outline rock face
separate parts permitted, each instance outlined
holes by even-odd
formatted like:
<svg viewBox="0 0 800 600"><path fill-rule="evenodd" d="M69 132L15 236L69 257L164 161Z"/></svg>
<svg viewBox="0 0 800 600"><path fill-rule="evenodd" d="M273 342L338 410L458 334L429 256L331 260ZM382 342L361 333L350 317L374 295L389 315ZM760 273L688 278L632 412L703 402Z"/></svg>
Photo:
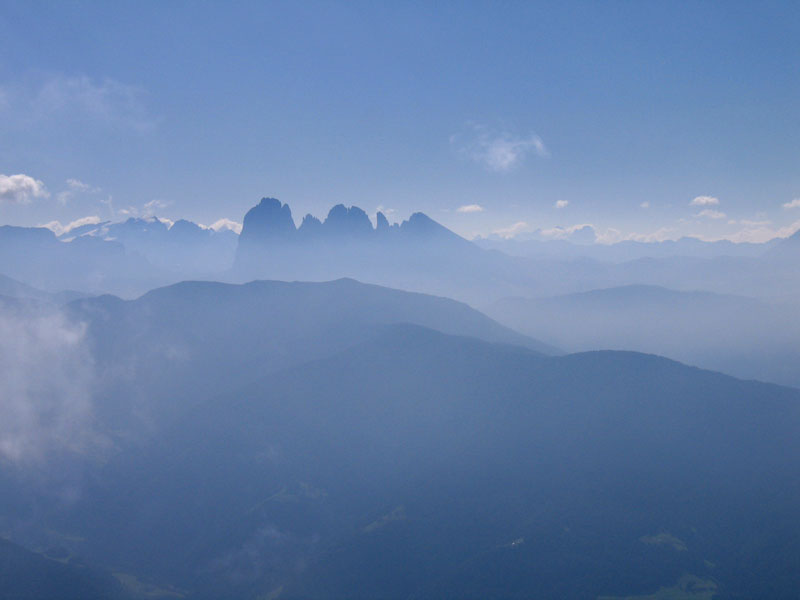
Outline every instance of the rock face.
<svg viewBox="0 0 800 600"><path fill-rule="evenodd" d="M284 241L292 238L296 231L289 206L274 198L262 198L259 204L249 210L245 216L239 242L241 246L246 247L252 245L263 245L275 241Z"/></svg>
<svg viewBox="0 0 800 600"><path fill-rule="evenodd" d="M374 233L372 225L365 211L358 207L354 206L348 208L341 204L335 206L330 210L324 224L323 222L324 233L331 236L341 236L364 237Z"/></svg>
<svg viewBox="0 0 800 600"><path fill-rule="evenodd" d="M244 217L243 226L239 239L240 254L254 250L259 251L268 245L272 250L289 242L333 241L336 245L346 240L361 242L379 240L390 234L419 243L421 241L446 241L470 244L465 240L422 213L415 213L404 223L391 225L382 211L376 214L376 227L373 226L367 213L359 207L339 204L331 208L323 222L309 213L305 216L299 228L295 228L290 207L273 198L263 198L258 205L250 209ZM298 245L292 245L293 250L298 250Z"/></svg>
<svg viewBox="0 0 800 600"><path fill-rule="evenodd" d="M390 228L390 224L385 216L382 212L378 211L376 217L377 224L376 229L377 231L382 232L387 230Z"/></svg>

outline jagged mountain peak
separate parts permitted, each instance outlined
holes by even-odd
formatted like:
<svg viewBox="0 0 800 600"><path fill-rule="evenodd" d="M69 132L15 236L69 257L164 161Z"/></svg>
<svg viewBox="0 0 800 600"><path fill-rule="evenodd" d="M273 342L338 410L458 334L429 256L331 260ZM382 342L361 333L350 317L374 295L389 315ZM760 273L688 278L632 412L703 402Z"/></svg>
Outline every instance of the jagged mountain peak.
<svg viewBox="0 0 800 600"><path fill-rule="evenodd" d="M338 204L330 209L328 215L323 224L327 233L336 234L367 235L373 232L373 228L368 216L364 210L356 206L346 207L342 204Z"/></svg>

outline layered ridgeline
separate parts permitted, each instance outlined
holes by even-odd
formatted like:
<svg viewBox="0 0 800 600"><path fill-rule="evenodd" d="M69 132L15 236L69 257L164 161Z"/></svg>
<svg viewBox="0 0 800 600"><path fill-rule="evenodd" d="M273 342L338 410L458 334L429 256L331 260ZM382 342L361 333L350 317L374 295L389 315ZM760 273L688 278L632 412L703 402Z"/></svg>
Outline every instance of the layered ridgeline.
<svg viewBox="0 0 800 600"><path fill-rule="evenodd" d="M97 405L97 414L111 429L141 434L147 429L159 429L165 421L176 418L214 394L218 394L268 373L316 358L324 357L367 339L381 326L407 322L447 333L470 336L489 341L521 345L543 353L555 353L556 349L508 329L466 305L446 298L401 291L344 279L322 283L259 281L238 285L213 282L186 282L154 290L130 302L113 296L92 297L68 304L64 310L72 322L86 324L86 341L96 362L98 393L104 400ZM390 370L383 374L388 378L401 375Z"/></svg>
<svg viewBox="0 0 800 600"><path fill-rule="evenodd" d="M521 347L447 335L413 325L386 326L364 341L325 358L283 369L249 383L231 379L231 390L193 406L148 445L120 453L104 465L60 511L37 519L44 532L58 532L64 549L136 582L147 582L150 597L330 599L407 598L685 598L795 598L800 581L800 437L800 391L746 382L648 355L605 351L551 358Z"/></svg>
<svg viewBox="0 0 800 600"><path fill-rule="evenodd" d="M656 286L633 285L541 298L507 298L486 306L485 312L503 324L573 352L594 349L633 350L652 353L745 378L751 378L800 387L800 321L797 317L797 302L790 299L769 302L738 296L696 291L679 291Z"/></svg>
<svg viewBox="0 0 800 600"><path fill-rule="evenodd" d="M267 197L245 214L241 237L228 228L214 229L183 220L173 221L153 217L128 219L122 222L92 222L55 233L47 228L0 227L0 273L51 293L70 288L86 293L111 293L133 298L149 289L187 279L210 279L241 282L257 279L309 280L322 281L347 277L403 289L444 295L475 304L484 304L509 296L541 296L568 293L621 285L642 284L769 297L800 296L800 281L795 266L800 250L796 236L763 244L708 243L697 240L641 244L627 241L608 246L595 243L539 242L541 249L516 257L466 240L422 213L415 213L406 221L391 225L383 213L376 213L375 227L362 208L336 205L323 221L308 214L297 228L288 205ZM488 246L518 254L514 242Z"/></svg>

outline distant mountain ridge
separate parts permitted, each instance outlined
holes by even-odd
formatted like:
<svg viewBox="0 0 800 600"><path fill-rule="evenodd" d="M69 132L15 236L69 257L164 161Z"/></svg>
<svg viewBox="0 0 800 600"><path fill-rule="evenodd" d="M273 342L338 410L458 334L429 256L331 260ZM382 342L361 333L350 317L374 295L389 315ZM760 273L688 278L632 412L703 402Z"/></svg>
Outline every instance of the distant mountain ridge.
<svg viewBox="0 0 800 600"><path fill-rule="evenodd" d="M330 209L326 218L322 221L310 214L305 215L299 227L295 227L290 207L276 198L265 197L245 214L240 238L240 250L252 245L291 241L306 242L313 240L333 239L340 241L347 239L361 241L393 235L419 238L431 238L446 239L452 242L470 243L421 212L413 213L408 220L390 225L385 215L379 210L376 214L376 224L374 228L368 214L358 206L347 207L342 204L335 205Z"/></svg>
<svg viewBox="0 0 800 600"><path fill-rule="evenodd" d="M766 302L749 297L700 291L685 291L650 285L628 285L544 298L506 298L483 308L487 314L507 326L570 351L610 349L650 352L744 378L751 378L800 387L800 376L796 367L800 358L800 331L794 302Z"/></svg>
<svg viewBox="0 0 800 600"><path fill-rule="evenodd" d="M796 236L763 244L737 244L723 241L711 243L687 238L672 242L644 243L629 241L608 245L567 241L507 240L466 240L423 213L416 212L403 222L390 224L385 214L378 212L373 221L361 207L336 204L322 220L308 213L296 227L289 205L274 198L264 198L245 215L240 236L228 227L211 229L186 220L132 217L122 222L85 223L56 235L47 228L0 227L0 273L44 290L74 289L89 293L111 293L130 298L154 288L189 279L211 279L240 282L257 279L323 281L347 277L396 288L451 297L475 304L484 304L511 296L541 296L580 292L598 288L634 284L648 284L681 289L702 289L729 294L756 294L762 298L800 296L800 283L793 265L800 251Z"/></svg>

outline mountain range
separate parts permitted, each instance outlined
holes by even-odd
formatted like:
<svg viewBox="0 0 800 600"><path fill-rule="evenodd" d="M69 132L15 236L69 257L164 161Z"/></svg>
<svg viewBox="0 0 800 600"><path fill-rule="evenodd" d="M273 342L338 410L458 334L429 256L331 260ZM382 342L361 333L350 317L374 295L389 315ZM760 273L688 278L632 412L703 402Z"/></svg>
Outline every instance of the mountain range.
<svg viewBox="0 0 800 600"><path fill-rule="evenodd" d="M0 256L3 274L52 293L68 288L86 293L111 293L133 298L150 289L187 279L212 279L240 283L255 279L324 281L347 277L398 288L447 296L482 305L509 296L543 296L587 291L598 288L637 284L656 285L681 290L701 289L727 294L756 294L761 298L800 297L800 283L793 268L798 255L796 237L759 244L708 243L693 239L657 243L579 244L564 241L530 242L543 251L517 251L528 242L467 241L420 212L401 223L390 224L383 213L376 214L374 227L366 212L357 207L334 206L323 221L307 214L297 228L288 205L273 198L264 198L245 215L240 236L229 229L212 230L184 220L173 222L156 218L131 218L120 223L102 222L81 225L58 236L46 228L0 227Z"/></svg>

